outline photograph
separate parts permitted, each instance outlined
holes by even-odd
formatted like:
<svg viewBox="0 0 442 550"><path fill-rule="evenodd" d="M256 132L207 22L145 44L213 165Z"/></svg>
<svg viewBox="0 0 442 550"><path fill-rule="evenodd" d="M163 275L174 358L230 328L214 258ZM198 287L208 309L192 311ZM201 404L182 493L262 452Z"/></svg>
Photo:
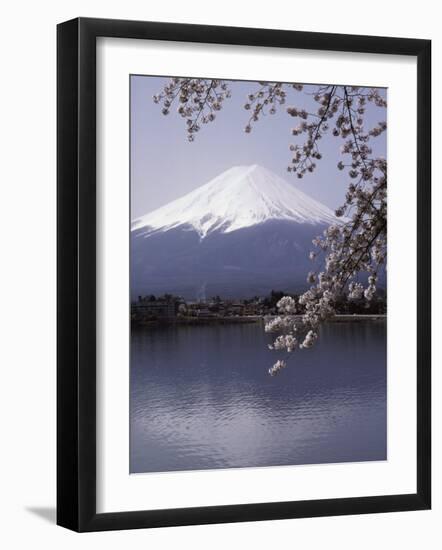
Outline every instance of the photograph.
<svg viewBox="0 0 442 550"><path fill-rule="evenodd" d="M2 388L2 534L5 550L95 550L104 543L106 550L208 550L265 550L288 543L314 550L376 550L439 547L442 518L439 465L442 460L442 401L438 399L442 356L442 285L432 283L432 273L441 273L442 188L430 180L442 181L438 151L442 149L442 135L431 122L442 112L438 99L442 85L442 35L434 1L400 6L378 0L343 11L329 2L259 4L247 1L211 5L199 0L166 3L26 0L4 4L2 114L3 157L2 264Z"/></svg>
<svg viewBox="0 0 442 550"><path fill-rule="evenodd" d="M177 76L130 74L130 426L130 474L306 465L387 460L387 89L324 83L264 82Z"/></svg>

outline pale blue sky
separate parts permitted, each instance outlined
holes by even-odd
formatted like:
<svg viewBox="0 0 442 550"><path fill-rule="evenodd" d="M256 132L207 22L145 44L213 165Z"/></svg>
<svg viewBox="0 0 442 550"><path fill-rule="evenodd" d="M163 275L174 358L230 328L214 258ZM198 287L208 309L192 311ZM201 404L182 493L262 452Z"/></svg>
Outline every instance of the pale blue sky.
<svg viewBox="0 0 442 550"><path fill-rule="evenodd" d="M191 144L187 140L184 120L176 112L175 106L167 117L162 115L160 106L153 103L152 96L161 90L169 78L150 76L131 76L131 217L134 219L163 205L187 193L235 165L259 164L274 172L314 198L334 209L342 203L348 183L348 175L337 170L336 165L342 157L338 149L344 140L329 135L320 142L323 157L317 164L317 170L300 180L286 170L291 158L289 148L290 143L301 143L305 136L293 137L290 129L298 124L299 119L293 118L286 113L287 106L294 105L311 111L316 103L306 92L312 91L314 87L305 87L303 92L297 92L287 87L288 95L286 105L279 107L277 114L266 116L256 123L250 135L243 131L250 115L243 107L247 95L258 88L258 83L241 81L231 82L232 98L226 100L215 121L204 126ZM370 104L365 116L368 128L385 119L385 110ZM375 153L386 157L386 136L384 135L371 141Z"/></svg>

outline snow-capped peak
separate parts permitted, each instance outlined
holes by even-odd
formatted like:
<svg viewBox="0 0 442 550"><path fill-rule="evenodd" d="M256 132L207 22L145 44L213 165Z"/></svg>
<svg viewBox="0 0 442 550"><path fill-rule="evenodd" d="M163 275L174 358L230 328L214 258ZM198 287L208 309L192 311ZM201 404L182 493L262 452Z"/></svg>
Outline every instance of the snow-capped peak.
<svg viewBox="0 0 442 550"><path fill-rule="evenodd" d="M146 236L159 231L166 231L181 226L191 226L198 232L201 238L214 231L220 231L226 233L252 226L271 220L285 220L303 224L336 224L338 220L330 209L307 195L275 174L257 165L232 167L199 188L135 220L132 225L132 230L146 228Z"/></svg>

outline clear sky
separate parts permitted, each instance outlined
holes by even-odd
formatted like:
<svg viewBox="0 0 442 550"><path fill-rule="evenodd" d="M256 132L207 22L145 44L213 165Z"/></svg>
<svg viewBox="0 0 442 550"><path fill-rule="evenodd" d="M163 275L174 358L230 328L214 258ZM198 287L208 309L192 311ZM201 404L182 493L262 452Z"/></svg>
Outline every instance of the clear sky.
<svg viewBox="0 0 442 550"><path fill-rule="evenodd" d="M291 128L299 124L299 119L289 116L285 110L290 105L312 111L316 103L306 92L312 91L315 87L305 87L302 93L287 87L288 97L285 105L278 107L277 114L264 116L255 124L251 133L245 134L244 129L251 113L243 108L248 94L257 90L259 85L253 82L238 81L229 83L233 96L226 100L215 121L203 126L193 142L187 142L185 120L178 115L174 106L168 116L161 115L161 106L153 102L152 96L161 90L169 78L150 76L131 76L131 212L134 219L192 191L233 166L259 164L279 175L295 186L333 209L342 204L348 183L348 176L336 168L337 163L343 158L338 149L344 140L328 135L319 143L323 157L317 164L317 168L313 174L308 174L301 180L286 170L291 158L289 147L291 143L301 143L305 136L291 136ZM368 129L385 119L385 110L369 104L365 117ZM371 141L375 153L386 157L386 134Z"/></svg>

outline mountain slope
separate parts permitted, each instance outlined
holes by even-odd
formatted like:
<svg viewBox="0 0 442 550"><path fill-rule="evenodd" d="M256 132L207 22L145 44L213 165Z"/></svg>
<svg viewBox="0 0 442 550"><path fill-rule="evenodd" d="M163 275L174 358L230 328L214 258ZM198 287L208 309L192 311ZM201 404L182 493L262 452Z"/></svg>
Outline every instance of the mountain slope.
<svg viewBox="0 0 442 550"><path fill-rule="evenodd" d="M203 238L213 231L227 233L255 225L270 220L280 220L311 224L330 224L337 221L334 214L330 209L311 198L273 173L257 165L233 167L199 188L176 200L134 221L132 226L132 230L146 229L146 235L158 231L169 230L184 225L191 226Z"/></svg>

